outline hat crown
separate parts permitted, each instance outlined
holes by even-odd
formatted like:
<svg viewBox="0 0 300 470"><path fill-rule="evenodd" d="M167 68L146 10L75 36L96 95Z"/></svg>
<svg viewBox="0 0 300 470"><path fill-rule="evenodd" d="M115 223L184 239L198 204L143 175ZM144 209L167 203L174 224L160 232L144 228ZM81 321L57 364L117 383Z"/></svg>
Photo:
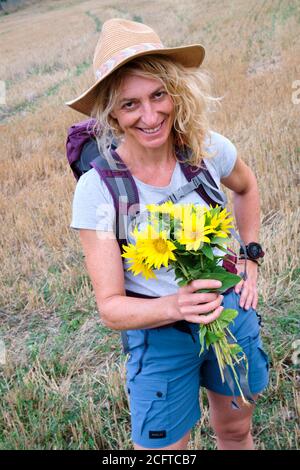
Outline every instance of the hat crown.
<svg viewBox="0 0 300 470"><path fill-rule="evenodd" d="M124 50L137 45L148 43L157 45L163 47L163 45L159 37L152 28L144 24L124 19L115 18L107 21L103 24L102 30L94 53L93 66L95 74L99 68L113 57L120 53Z"/></svg>
<svg viewBox="0 0 300 470"><path fill-rule="evenodd" d="M101 33L95 49L93 60L93 66L95 77L95 83L91 86L76 99L66 102L68 106L90 116L101 86L102 81L109 76L116 70L137 57L151 56L153 54L168 58L180 64L184 67L194 68L200 66L205 56L205 48L200 44L196 44L177 47L165 47L156 32L150 27L142 23L132 21L120 18L114 18L107 21L103 24Z"/></svg>

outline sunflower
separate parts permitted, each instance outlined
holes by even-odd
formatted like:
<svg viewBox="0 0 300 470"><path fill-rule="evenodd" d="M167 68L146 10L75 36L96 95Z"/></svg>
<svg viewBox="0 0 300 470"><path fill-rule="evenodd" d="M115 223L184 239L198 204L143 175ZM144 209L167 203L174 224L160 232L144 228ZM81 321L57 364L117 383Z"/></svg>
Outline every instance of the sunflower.
<svg viewBox="0 0 300 470"><path fill-rule="evenodd" d="M221 207L219 206L213 210L212 208L206 213L207 219L207 224L209 224L214 233L217 237L226 238L228 237L230 228L233 228L232 222L234 217L228 217L229 213L225 208L220 212Z"/></svg>
<svg viewBox="0 0 300 470"><path fill-rule="evenodd" d="M162 214L169 214L173 215L174 206L173 202L169 201L167 201L162 204L152 204L146 205L147 210L151 213Z"/></svg>
<svg viewBox="0 0 300 470"><path fill-rule="evenodd" d="M139 254L150 269L153 267L159 269L163 264L166 268L168 265L170 260L176 261L176 258L173 252L177 247L171 241L167 239L167 233L164 231L157 232L153 226L149 225L143 232L139 233L135 230L134 235L136 238L136 248Z"/></svg>
<svg viewBox="0 0 300 470"><path fill-rule="evenodd" d="M128 271L132 271L134 275L142 274L145 278L147 281L149 278L153 278L157 279L155 274L152 269L142 262L135 261L133 265L128 268Z"/></svg>
<svg viewBox="0 0 300 470"><path fill-rule="evenodd" d="M190 205L190 210L186 212L184 217L181 222L181 226L176 230L176 237L180 244L185 245L187 250L192 250L197 251L203 242L210 243L210 239L207 235L214 232L213 231L208 223L207 225L206 215L207 209L202 206L196 206Z"/></svg>
<svg viewBox="0 0 300 470"><path fill-rule="evenodd" d="M138 251L136 245L130 244L128 245L123 245L124 252L121 256L128 260L128 262L133 264L128 269L128 271L132 271L134 275L142 274L146 279L152 278L156 278L155 274L152 270L146 263L144 258Z"/></svg>

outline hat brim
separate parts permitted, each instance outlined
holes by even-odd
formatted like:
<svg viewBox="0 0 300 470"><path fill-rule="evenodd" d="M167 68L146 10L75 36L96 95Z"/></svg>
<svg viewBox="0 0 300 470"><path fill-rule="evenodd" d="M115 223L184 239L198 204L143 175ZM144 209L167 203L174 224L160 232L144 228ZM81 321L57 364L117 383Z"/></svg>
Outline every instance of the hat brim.
<svg viewBox="0 0 300 470"><path fill-rule="evenodd" d="M94 84L78 97L73 100L65 102L65 104L73 109L90 117L99 89L99 84L116 70L126 63L131 61L137 57L155 54L160 55L164 55L170 57L184 66L190 68L194 67L197 68L202 64L205 56L205 50L203 46L199 44L192 45L173 48L154 49L138 52L132 56L126 58L116 65L109 71L98 79Z"/></svg>

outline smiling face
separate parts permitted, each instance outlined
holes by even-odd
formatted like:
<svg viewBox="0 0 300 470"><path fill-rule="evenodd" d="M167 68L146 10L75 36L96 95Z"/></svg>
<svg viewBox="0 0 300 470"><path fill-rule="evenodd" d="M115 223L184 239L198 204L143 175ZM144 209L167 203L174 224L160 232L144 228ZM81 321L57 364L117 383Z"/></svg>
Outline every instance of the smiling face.
<svg viewBox="0 0 300 470"><path fill-rule="evenodd" d="M137 146L149 149L157 149L165 145L171 138L171 131L174 119L174 105L172 99L166 91L164 86L158 79L152 78L148 78L137 75L127 75L124 78L120 87L118 100L111 114L114 119L117 119L118 123L125 135L126 144Z"/></svg>

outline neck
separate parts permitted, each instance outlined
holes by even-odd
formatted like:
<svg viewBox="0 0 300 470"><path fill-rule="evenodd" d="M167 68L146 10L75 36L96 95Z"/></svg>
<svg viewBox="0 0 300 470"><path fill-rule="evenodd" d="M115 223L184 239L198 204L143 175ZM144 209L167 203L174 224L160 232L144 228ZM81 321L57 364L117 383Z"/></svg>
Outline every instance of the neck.
<svg viewBox="0 0 300 470"><path fill-rule="evenodd" d="M173 143L170 138L164 145L158 148L146 148L139 145L138 143L126 140L121 143L116 150L122 159L129 169L145 169L150 168L164 167L172 164L176 160L175 155Z"/></svg>

